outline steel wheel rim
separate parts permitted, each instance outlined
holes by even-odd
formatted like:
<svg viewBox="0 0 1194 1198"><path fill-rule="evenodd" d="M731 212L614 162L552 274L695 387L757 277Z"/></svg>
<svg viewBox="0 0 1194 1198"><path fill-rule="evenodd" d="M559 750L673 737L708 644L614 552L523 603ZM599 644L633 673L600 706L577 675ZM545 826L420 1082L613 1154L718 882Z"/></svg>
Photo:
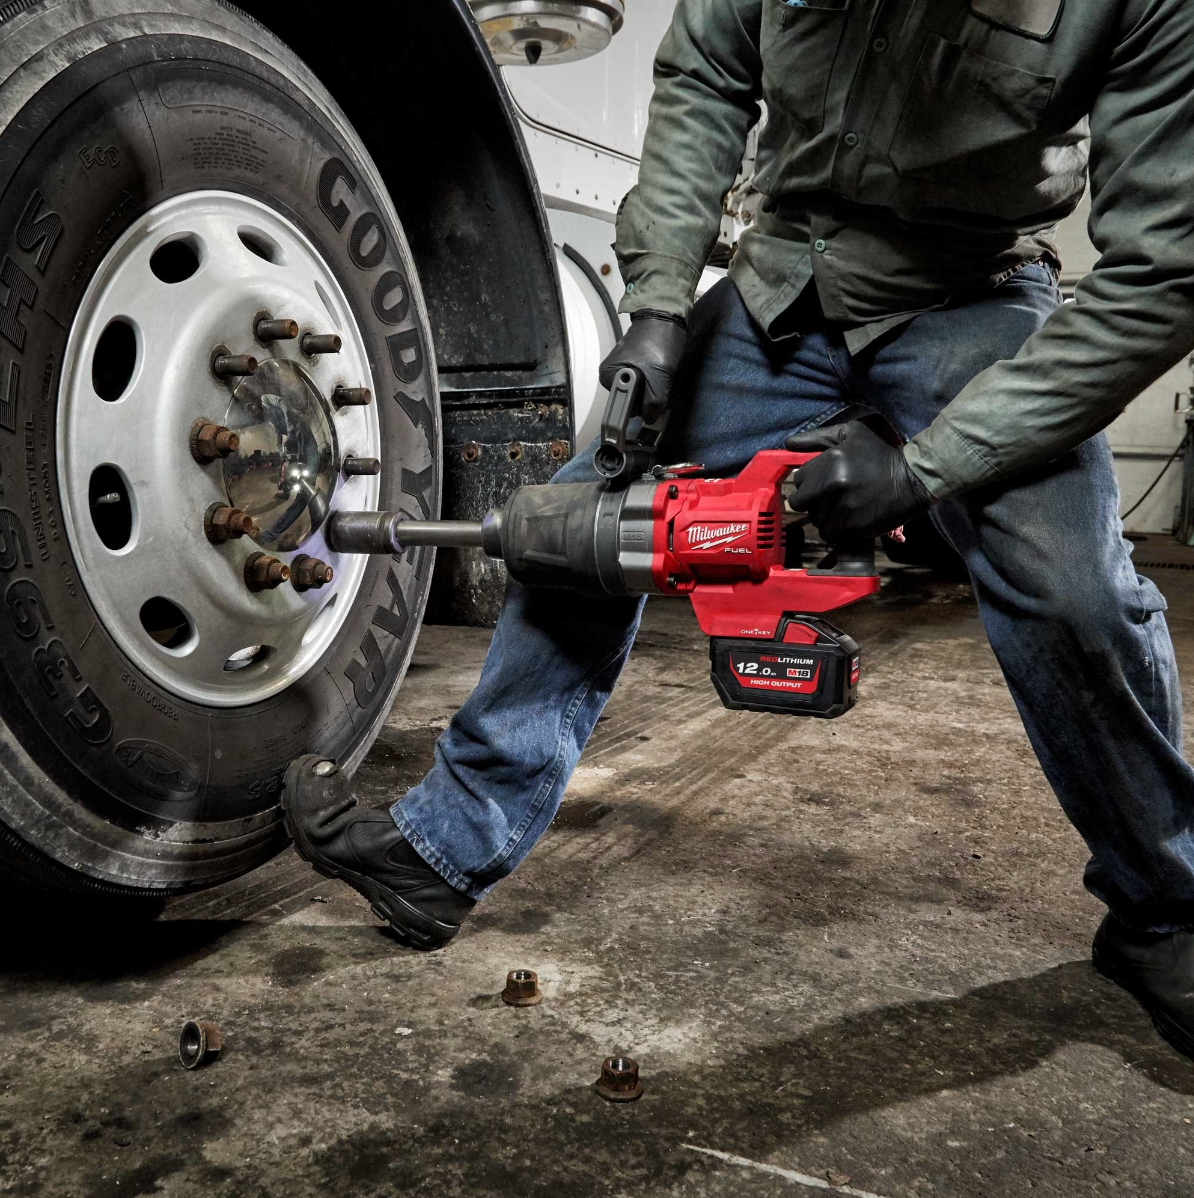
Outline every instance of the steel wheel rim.
<svg viewBox="0 0 1194 1198"><path fill-rule="evenodd" d="M321 442L319 484L331 487L325 510L377 510L380 486L377 476L340 476L344 456L380 457L381 434L375 405L337 408L330 400L336 386L374 389L365 342L339 283L317 250L296 226L261 202L232 192L200 191L166 200L141 216L106 255L85 293L68 339L57 419L57 455L64 528L80 570L81 582L104 628L132 663L162 689L188 701L220 708L265 701L303 678L325 653L350 613L368 562L363 557L331 553L318 527L297 546L263 546L246 537L213 546L205 531L204 516L239 486L220 461L200 466L192 456L188 438L197 417L241 429L261 423L237 397L240 380L221 380L211 370L217 348L253 357L294 392L303 378L311 413L321 411L328 432ZM263 592L248 589L244 572L249 554L264 551L291 567L301 553L325 562L335 572L332 583L302 591L289 583ZM339 354L304 355L300 339L263 343L255 337L256 320L265 315L297 321L301 332L340 335ZM146 622L146 605L159 598L186 618L185 628L169 636L168 618L157 611ZM107 497L125 492L114 504L97 503L105 480L115 478ZM185 278L173 278L189 266L181 244L199 263ZM127 382L113 399L129 360L129 341L135 345ZM183 262L172 274L160 266L173 254ZM124 501L127 513L97 513L102 506L118 508ZM126 680L135 694L143 689L131 674Z"/></svg>

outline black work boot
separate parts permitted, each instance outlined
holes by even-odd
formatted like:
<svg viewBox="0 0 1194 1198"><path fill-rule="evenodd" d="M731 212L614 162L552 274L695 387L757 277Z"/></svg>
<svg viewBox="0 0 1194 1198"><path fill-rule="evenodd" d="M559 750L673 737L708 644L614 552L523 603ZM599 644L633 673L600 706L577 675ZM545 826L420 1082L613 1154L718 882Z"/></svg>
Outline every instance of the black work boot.
<svg viewBox="0 0 1194 1198"><path fill-rule="evenodd" d="M1170 934L1147 933L1131 929L1108 914L1096 932L1092 949L1093 964L1101 973L1137 998L1149 1014L1157 1030L1176 1050L1194 1059L1194 932L1182 931Z"/></svg>
<svg viewBox="0 0 1194 1198"><path fill-rule="evenodd" d="M300 856L324 876L346 882L369 900L375 916L388 922L400 942L414 949L429 950L443 947L455 936L463 919L475 905L475 901L455 889L433 870L404 838L388 812L359 808L350 794L348 780L333 763L313 754L293 760L286 772L282 803L286 827Z"/></svg>

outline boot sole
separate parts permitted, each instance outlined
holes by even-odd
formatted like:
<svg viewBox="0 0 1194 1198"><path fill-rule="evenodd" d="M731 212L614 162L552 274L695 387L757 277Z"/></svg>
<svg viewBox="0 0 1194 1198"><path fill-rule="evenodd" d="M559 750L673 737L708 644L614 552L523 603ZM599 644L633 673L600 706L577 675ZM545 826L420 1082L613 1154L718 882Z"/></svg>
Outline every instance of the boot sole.
<svg viewBox="0 0 1194 1198"><path fill-rule="evenodd" d="M1114 960L1095 946L1092 950L1092 961L1098 972L1133 996L1148 1014L1156 1031L1175 1050L1190 1059L1194 1059L1194 1036L1180 1025L1161 1007L1155 1003L1144 989L1133 981L1130 975L1120 970Z"/></svg>
<svg viewBox="0 0 1194 1198"><path fill-rule="evenodd" d="M418 951L432 951L445 947L459 931L459 925L445 925L422 914L396 894L364 876L342 867L327 864L306 841L299 824L290 811L286 797L305 759L300 759L287 770L281 804L285 827L299 856L323 877L346 883L367 899L374 915L388 925L400 944ZM435 931L423 931L418 924L433 925Z"/></svg>

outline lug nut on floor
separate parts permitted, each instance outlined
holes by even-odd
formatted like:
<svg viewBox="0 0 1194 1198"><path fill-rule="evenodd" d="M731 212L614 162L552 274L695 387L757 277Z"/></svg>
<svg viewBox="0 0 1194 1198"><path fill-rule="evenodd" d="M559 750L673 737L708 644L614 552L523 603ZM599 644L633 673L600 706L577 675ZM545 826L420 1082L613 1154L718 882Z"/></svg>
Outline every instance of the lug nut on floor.
<svg viewBox="0 0 1194 1198"><path fill-rule="evenodd" d="M543 999L539 988L537 975L533 970L517 969L508 973L506 983L501 995L503 1001L508 1005L519 1007L538 1005Z"/></svg>
<svg viewBox="0 0 1194 1198"><path fill-rule="evenodd" d="M240 439L238 435L225 427L210 421L197 419L192 426L189 439L190 450L193 458L200 464L207 464L219 458L224 458L239 449Z"/></svg>
<svg viewBox="0 0 1194 1198"><path fill-rule="evenodd" d="M244 575L246 584L252 592L274 589L290 579L291 573L290 567L279 560L259 551L251 554L245 562Z"/></svg>
<svg viewBox="0 0 1194 1198"><path fill-rule="evenodd" d="M316 558L303 554L295 558L291 570L291 581L296 590L301 591L323 587L333 581L334 572L331 566Z"/></svg>
<svg viewBox="0 0 1194 1198"><path fill-rule="evenodd" d="M254 538L257 534L258 530L251 516L239 509L217 503L209 508L204 521L206 538L213 544L218 544L247 535Z"/></svg>
<svg viewBox="0 0 1194 1198"><path fill-rule="evenodd" d="M222 1050L222 1038L218 1025L209 1021L188 1020L181 1029L179 1044L179 1057L183 1066L189 1070L198 1068L215 1060Z"/></svg>
<svg viewBox="0 0 1194 1198"><path fill-rule="evenodd" d="M601 1067L601 1076L595 1084L596 1091L602 1097L610 1101L624 1102L636 1100L643 1092L643 1087L639 1079L639 1067L637 1062L631 1058L618 1056L606 1058Z"/></svg>

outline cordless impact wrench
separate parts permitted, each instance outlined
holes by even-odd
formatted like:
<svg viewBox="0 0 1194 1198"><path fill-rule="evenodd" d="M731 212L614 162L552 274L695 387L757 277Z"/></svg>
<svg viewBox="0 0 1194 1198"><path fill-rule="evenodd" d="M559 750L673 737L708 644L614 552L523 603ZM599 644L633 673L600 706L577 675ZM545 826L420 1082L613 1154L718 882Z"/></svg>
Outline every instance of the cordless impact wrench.
<svg viewBox="0 0 1194 1198"><path fill-rule="evenodd" d="M724 705L731 709L828 718L844 714L855 703L860 654L856 641L820 617L879 590L871 543L851 554L839 552L833 569L785 568L782 484L791 473L816 455L779 450L760 451L735 478L703 478L701 465L653 466L661 425L645 426L637 417L642 391L642 376L629 367L619 372L611 391L594 460L603 482L522 486L480 522L414 520L402 513L342 512L328 516L325 539L336 552L399 553L414 545L476 547L504 562L511 577L524 585L615 596L682 595L689 597L702 631L710 638L711 678Z"/></svg>

